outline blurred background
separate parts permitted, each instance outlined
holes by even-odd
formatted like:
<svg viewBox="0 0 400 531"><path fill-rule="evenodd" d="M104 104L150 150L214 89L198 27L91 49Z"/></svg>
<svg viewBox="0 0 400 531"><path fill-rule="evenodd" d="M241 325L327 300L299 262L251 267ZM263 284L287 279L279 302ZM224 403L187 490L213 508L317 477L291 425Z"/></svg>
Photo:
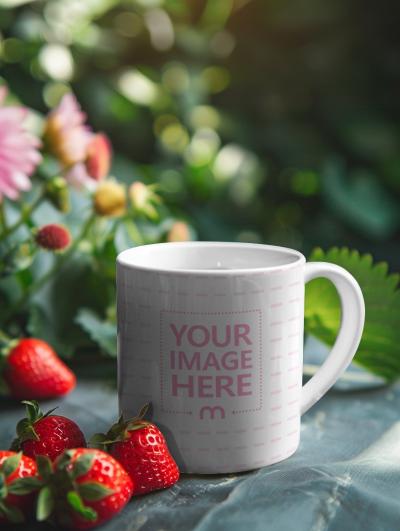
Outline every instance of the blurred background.
<svg viewBox="0 0 400 531"><path fill-rule="evenodd" d="M241 240L293 246L307 253L315 246L346 245L388 261L392 270L400 267L398 244L400 217L400 63L399 2L389 1L383 6L369 0L341 0L322 2L315 0L216 0L200 1L174 0L49 0L45 1L0 0L0 74L20 101L42 113L57 104L64 93L73 88L93 127L110 135L114 151L112 174L126 183L136 179L157 185L172 214L187 221L195 237L205 240Z"/></svg>

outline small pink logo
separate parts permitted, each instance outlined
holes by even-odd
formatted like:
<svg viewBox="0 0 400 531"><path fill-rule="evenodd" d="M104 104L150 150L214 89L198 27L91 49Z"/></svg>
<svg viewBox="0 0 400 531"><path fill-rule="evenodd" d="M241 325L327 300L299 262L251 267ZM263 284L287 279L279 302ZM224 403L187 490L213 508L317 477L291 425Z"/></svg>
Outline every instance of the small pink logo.
<svg viewBox="0 0 400 531"><path fill-rule="evenodd" d="M195 414L201 419L224 419L228 413L233 414L261 409L262 366L261 337L261 310L249 310L241 312L198 313L194 312L188 314L166 310L160 312L160 372L161 376L160 387L162 410L172 413Z"/></svg>

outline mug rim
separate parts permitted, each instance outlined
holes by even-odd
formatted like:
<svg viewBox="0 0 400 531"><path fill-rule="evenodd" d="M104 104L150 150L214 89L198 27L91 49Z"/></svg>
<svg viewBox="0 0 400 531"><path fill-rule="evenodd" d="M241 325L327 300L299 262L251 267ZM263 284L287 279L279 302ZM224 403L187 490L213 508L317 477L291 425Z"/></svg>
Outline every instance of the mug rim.
<svg viewBox="0 0 400 531"><path fill-rule="evenodd" d="M119 266L141 271L165 274L182 275L217 276L222 276L247 275L283 271L305 264L306 260L302 253L294 249L282 246L255 243L237 242L203 241L191 241L187 242L167 242L151 244L147 244L129 248L122 251L117 255L117 263ZM129 261L128 255L133 255L144 247L154 249L168 246L170 249L177 248L202 248L219 247L245 249L268 250L284 254L289 254L296 258L296 260L276 265L244 268L240 267L227 269L176 268L153 265L136 264Z"/></svg>

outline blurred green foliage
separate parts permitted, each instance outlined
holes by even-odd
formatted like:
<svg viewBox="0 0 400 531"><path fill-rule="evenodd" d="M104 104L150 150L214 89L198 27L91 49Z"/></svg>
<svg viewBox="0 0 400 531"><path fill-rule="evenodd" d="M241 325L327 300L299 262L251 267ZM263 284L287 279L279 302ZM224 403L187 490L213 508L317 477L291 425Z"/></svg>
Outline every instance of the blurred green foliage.
<svg viewBox="0 0 400 531"><path fill-rule="evenodd" d="M360 286L364 297L366 309L366 315L364 331L356 356L355 361L372 372L390 381L398 379L400 374L400 361L398 353L398 347L400 339L400 332L398 324L400 308L399 274L388 274L388 267L386 263L374 264L371 255L367 254L361 255L356 251L350 251L346 248L332 248L327 253L318 248L311 253L310 260L334 263L346 269L356 278ZM306 286L305 311L305 328L307 332L329 345L333 345L336 339L341 320L341 315L339 295L331 282L323 278L311 280Z"/></svg>
<svg viewBox="0 0 400 531"><path fill-rule="evenodd" d="M316 246L346 245L388 261L391 267L399 270L400 184L400 4L391 0L383 7L371 1L263 0L0 0L0 77L21 102L45 115L67 91L74 90L94 129L107 132L114 149L112 175L129 185L135 180L154 185L162 201L153 220L141 214L135 222L97 219L77 253L46 286L31 297L28 312L22 312L20 322L12 322L8 331L15 336L23 331L47 339L64 357L92 346L95 340L106 353L114 354L115 316L114 300L115 255L131 244L164 240L175 219L187 220L191 236L204 240L236 240L293 246L307 253ZM40 252L31 265L28 250L20 249L18 273L0 286L10 306L59 259ZM33 226L51 221L66 223L75 235L91 207L88 200L72 192L72 211L65 216L45 203L28 222ZM333 322L328 319L317 292L308 315L308 330L331 344L339 317L335 296L331 291ZM353 255L342 263L357 275L367 264ZM369 351L380 350L366 340L361 362L374 370ZM57 171L46 158L41 170L48 176ZM17 211L9 204L8 217L16 219ZM381 270L371 270L367 275L369 280ZM340 255L328 257L342 264ZM380 372L391 379L393 373ZM87 287L77 292L76 285Z"/></svg>
<svg viewBox="0 0 400 531"><path fill-rule="evenodd" d="M399 4L390 0L383 9L374 2L298 0L266 1L232 0L44 0L40 1L0 0L0 73L23 102L43 113L58 102L61 95L72 86L94 127L110 135L116 152L113 174L129 183L134 178L157 183L172 212L191 221L200 239L260 241L290 245L307 251L316 245L344 244L373 252L376 257L388 259L394 267L400 265L396 242L400 221L400 133Z"/></svg>

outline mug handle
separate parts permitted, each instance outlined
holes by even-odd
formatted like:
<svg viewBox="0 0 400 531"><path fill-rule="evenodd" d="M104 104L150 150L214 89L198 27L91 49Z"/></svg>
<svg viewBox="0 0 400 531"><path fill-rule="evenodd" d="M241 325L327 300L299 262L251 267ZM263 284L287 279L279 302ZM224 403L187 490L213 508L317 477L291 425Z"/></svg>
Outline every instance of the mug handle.
<svg viewBox="0 0 400 531"><path fill-rule="evenodd" d="M337 290L341 300L341 323L337 339L328 357L316 373L302 388L301 414L305 413L312 406L329 390L352 361L361 339L365 316L365 308L363 296L359 285L352 275L340 266L323 262L311 262L305 264L305 283L315 278L322 277L331 281Z"/></svg>

